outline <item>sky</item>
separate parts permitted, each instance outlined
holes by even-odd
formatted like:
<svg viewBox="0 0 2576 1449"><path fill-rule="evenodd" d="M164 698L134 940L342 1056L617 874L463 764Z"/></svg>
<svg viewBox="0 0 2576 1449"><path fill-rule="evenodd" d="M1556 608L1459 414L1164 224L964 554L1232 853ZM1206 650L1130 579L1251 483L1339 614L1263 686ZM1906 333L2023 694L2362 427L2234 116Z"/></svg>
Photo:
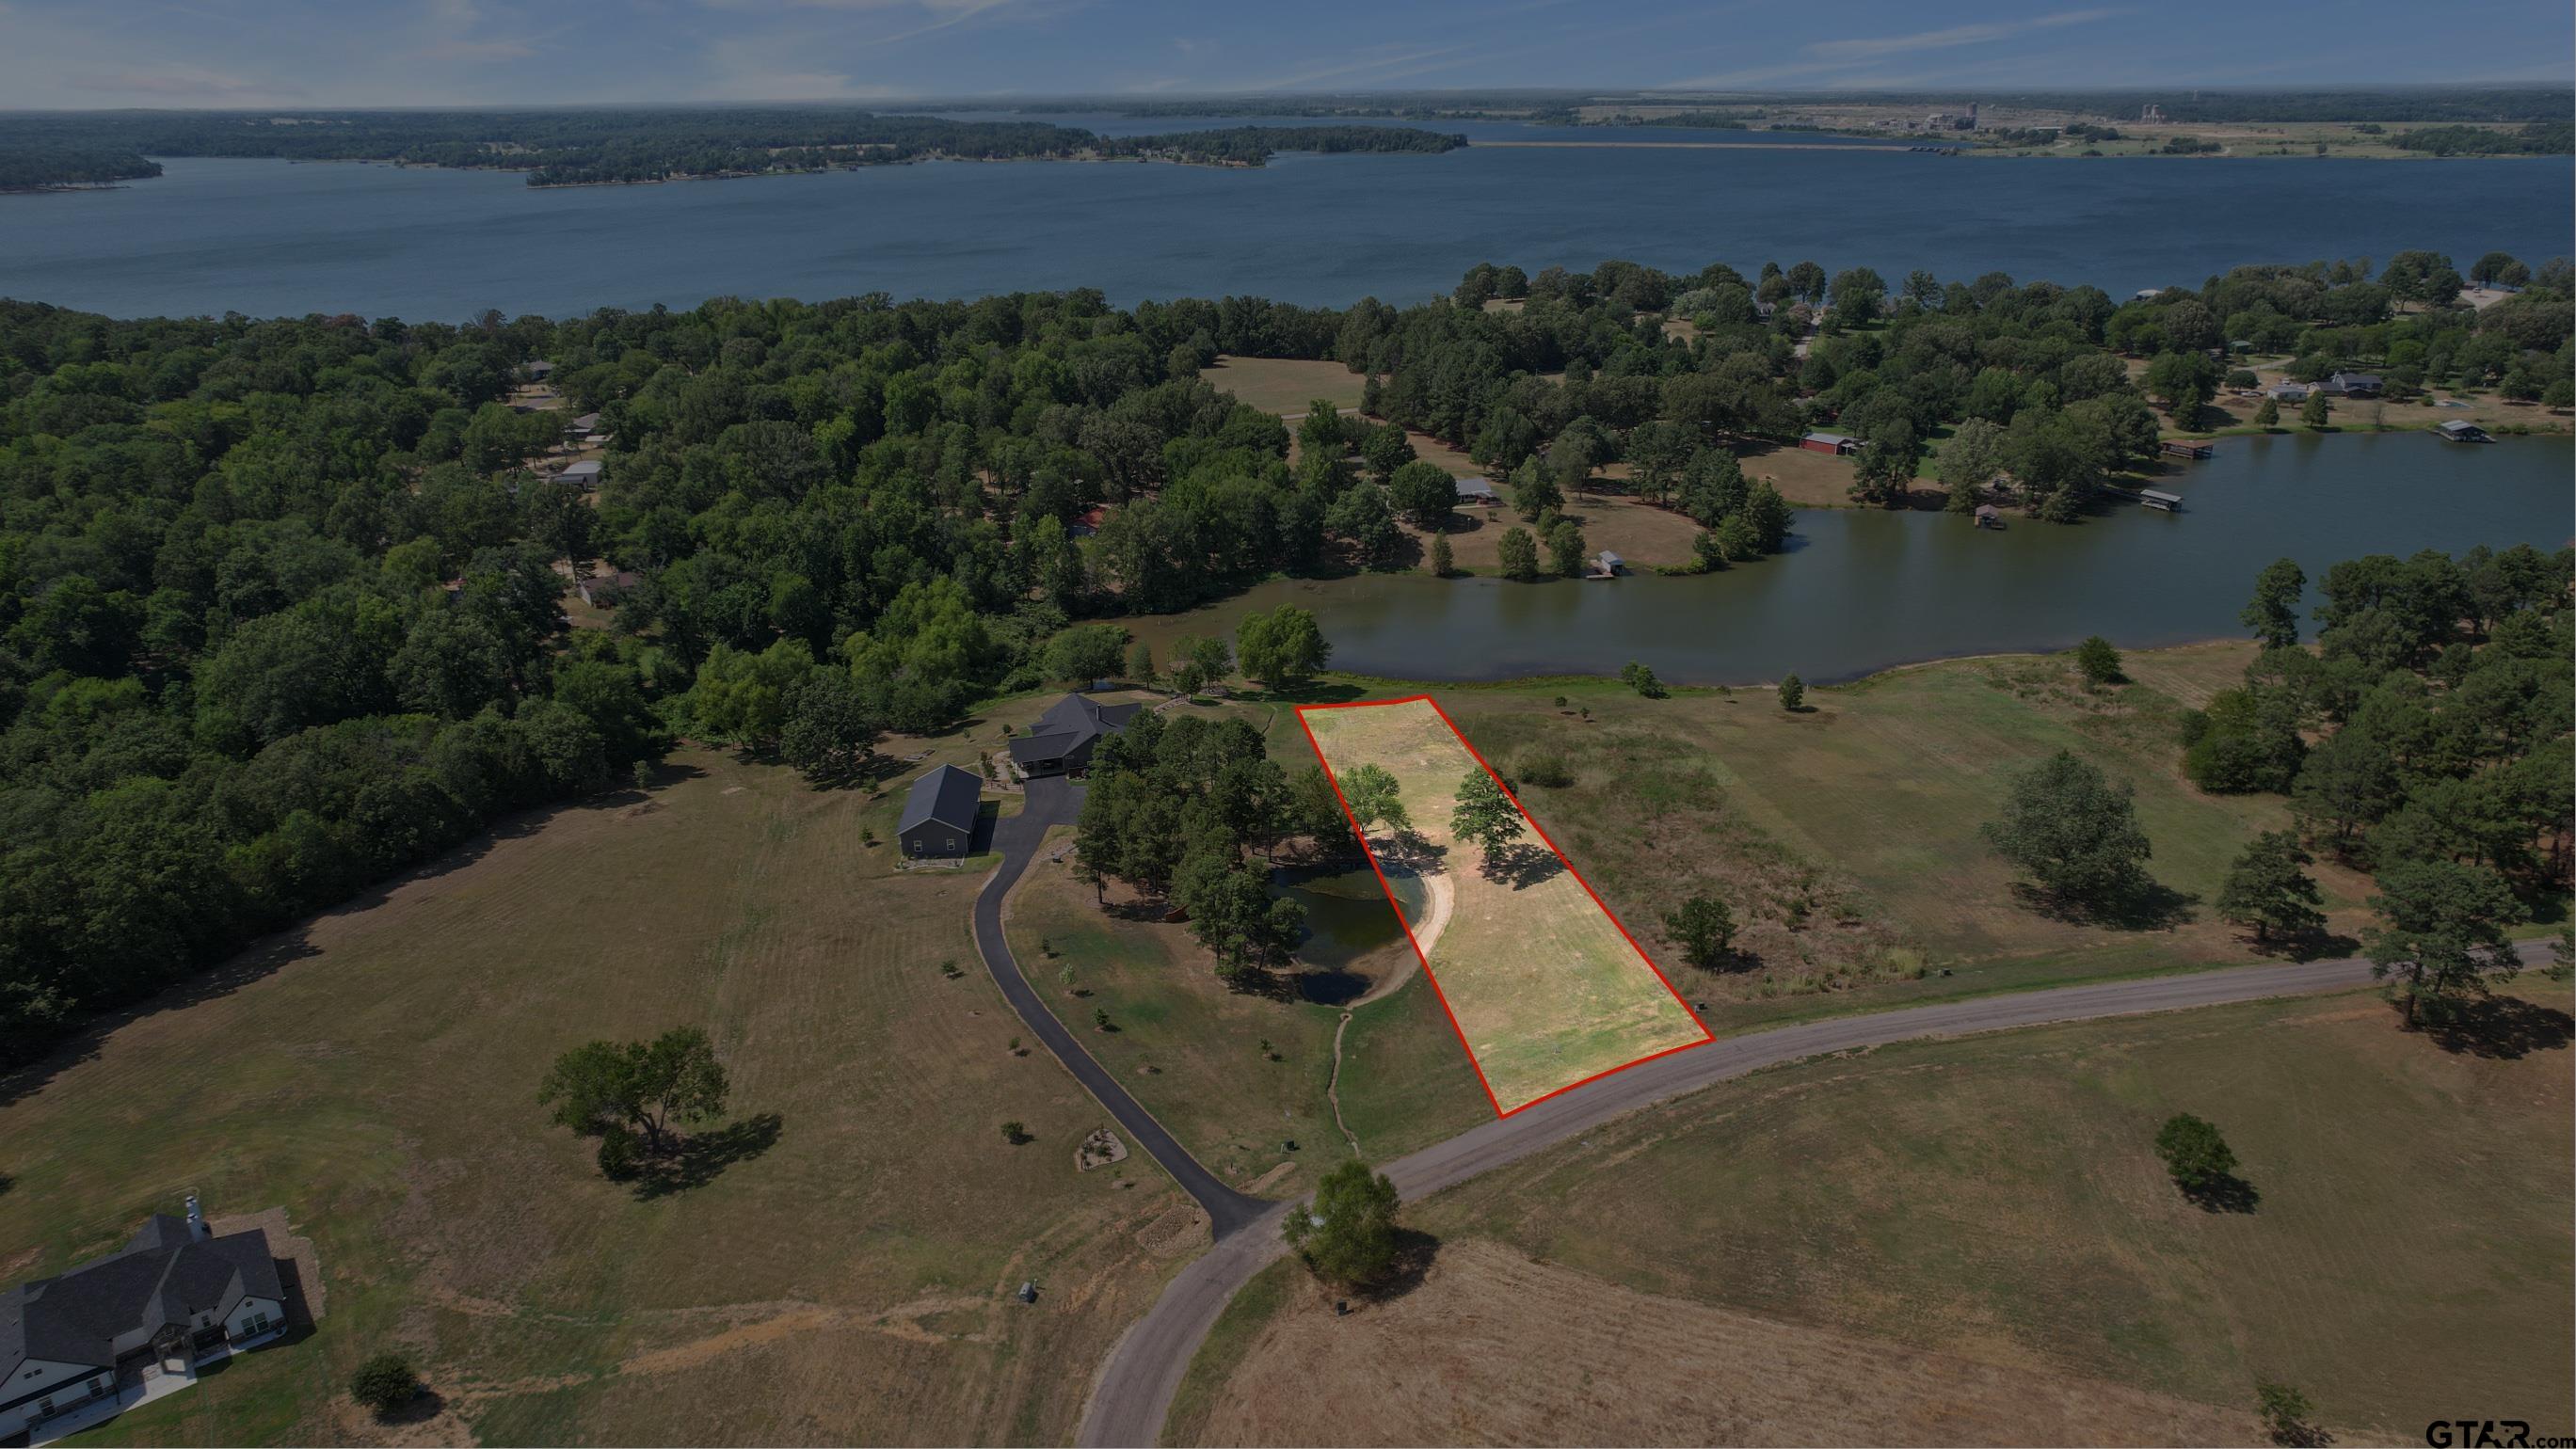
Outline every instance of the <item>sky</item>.
<svg viewBox="0 0 2576 1449"><path fill-rule="evenodd" d="M2576 82L2576 19L2567 0L2362 0L2281 6L2170 0L2149 4L1986 3L1930 8L1910 0L1306 0L1258 5L1216 0L0 0L0 108L425 106L812 100L878 104L918 98L1548 87L1821 90L2140 86L2283 87L2371 83Z"/></svg>

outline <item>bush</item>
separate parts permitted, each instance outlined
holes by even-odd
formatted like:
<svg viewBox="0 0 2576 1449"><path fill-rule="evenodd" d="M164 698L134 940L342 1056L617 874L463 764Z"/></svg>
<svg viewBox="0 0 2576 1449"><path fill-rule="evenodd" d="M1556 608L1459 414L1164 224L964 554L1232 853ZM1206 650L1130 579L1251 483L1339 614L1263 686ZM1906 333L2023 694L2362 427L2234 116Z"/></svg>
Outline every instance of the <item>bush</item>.
<svg viewBox="0 0 2576 1449"><path fill-rule="evenodd" d="M1666 698L1669 692L1650 667L1636 661L1631 661L1621 668L1620 679L1643 697L1654 699Z"/></svg>
<svg viewBox="0 0 2576 1449"><path fill-rule="evenodd" d="M597 1164L604 1177L614 1181L630 1180L639 1170L641 1159L640 1145L635 1135L622 1129L611 1129L602 1136L597 1152Z"/></svg>
<svg viewBox="0 0 2576 1449"><path fill-rule="evenodd" d="M2084 640L2075 650L2075 661L2089 683L2098 686L2121 682L2124 678L2121 657L2115 647L2098 634Z"/></svg>
<svg viewBox="0 0 2576 1449"><path fill-rule="evenodd" d="M1802 680L1796 674L1789 674L1780 681L1778 688L1778 697L1783 710L1796 711L1802 707L1805 687Z"/></svg>
<svg viewBox="0 0 2576 1449"><path fill-rule="evenodd" d="M1562 756L1554 752L1546 752L1525 757L1520 763L1517 772L1518 779L1524 783L1553 789L1569 787L1573 782L1573 774Z"/></svg>
<svg viewBox="0 0 2576 1449"><path fill-rule="evenodd" d="M350 1393L358 1403L381 1417L417 1398L420 1386L411 1362L399 1353L381 1353L369 1358L357 1368L350 1382Z"/></svg>
<svg viewBox="0 0 2576 1449"><path fill-rule="evenodd" d="M2190 1114L2178 1114L2167 1120L2156 1137L2155 1148L2176 1185L2189 1194L2208 1190L2233 1175L2237 1162L2216 1125Z"/></svg>

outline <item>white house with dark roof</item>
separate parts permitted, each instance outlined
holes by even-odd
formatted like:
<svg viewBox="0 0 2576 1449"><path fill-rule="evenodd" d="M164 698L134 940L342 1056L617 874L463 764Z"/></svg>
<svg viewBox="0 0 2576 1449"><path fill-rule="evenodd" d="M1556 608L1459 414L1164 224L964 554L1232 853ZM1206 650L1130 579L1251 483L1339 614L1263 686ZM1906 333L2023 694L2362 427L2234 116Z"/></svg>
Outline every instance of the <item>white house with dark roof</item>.
<svg viewBox="0 0 2576 1449"><path fill-rule="evenodd" d="M22 1432L38 1443L193 1383L198 1365L280 1336L288 1323L282 1276L265 1230L214 1236L191 1195L185 1219L156 1213L115 1253L83 1263L59 1275L13 1286L0 1295L0 1440Z"/></svg>

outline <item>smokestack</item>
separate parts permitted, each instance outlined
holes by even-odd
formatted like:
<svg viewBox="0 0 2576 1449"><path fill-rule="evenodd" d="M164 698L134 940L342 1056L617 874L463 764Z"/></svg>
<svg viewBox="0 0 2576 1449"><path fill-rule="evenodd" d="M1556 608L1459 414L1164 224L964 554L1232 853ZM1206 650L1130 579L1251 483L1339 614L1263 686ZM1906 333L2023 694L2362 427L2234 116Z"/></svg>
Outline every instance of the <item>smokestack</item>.
<svg viewBox="0 0 2576 1449"><path fill-rule="evenodd" d="M200 1201L194 1192L186 1197L186 1221L191 1239L201 1241L210 1237L210 1232L201 1212Z"/></svg>

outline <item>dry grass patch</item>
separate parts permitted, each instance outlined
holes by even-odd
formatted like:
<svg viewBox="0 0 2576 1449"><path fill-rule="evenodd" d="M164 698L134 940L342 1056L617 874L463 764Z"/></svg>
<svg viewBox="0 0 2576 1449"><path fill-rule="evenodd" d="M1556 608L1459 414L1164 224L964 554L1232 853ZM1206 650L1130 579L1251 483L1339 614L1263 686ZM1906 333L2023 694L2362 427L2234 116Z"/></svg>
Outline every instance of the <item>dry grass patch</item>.
<svg viewBox="0 0 2576 1449"><path fill-rule="evenodd" d="M1215 366L1200 370L1199 377L1215 388L1260 411L1285 416L1305 413L1310 403L1321 398L1347 410L1359 406L1366 378L1337 361L1235 357L1221 357Z"/></svg>
<svg viewBox="0 0 2576 1449"><path fill-rule="evenodd" d="M1706 1033L1582 884L1542 840L1527 836L1496 863L1478 863L1475 847L1453 837L1449 818L1460 780L1481 767L1428 699L1363 707L1310 709L1301 713L1323 759L1338 778L1371 763L1395 775L1413 824L1406 838L1380 833L1370 848L1450 877L1456 898L1449 921L1427 962L1500 1110L1505 1112L1636 1059L1702 1041Z"/></svg>
<svg viewBox="0 0 2576 1449"><path fill-rule="evenodd" d="M1617 553L1635 568L1692 563L1699 526L1685 515L1619 494L1592 493L1580 498L1568 498L1562 515L1582 528L1589 553L1607 549ZM1499 539L1513 526L1529 527L1506 503L1488 507L1460 507L1448 531L1455 567L1489 575L1499 572ZM1405 532L1426 552L1430 534L1405 526Z"/></svg>

